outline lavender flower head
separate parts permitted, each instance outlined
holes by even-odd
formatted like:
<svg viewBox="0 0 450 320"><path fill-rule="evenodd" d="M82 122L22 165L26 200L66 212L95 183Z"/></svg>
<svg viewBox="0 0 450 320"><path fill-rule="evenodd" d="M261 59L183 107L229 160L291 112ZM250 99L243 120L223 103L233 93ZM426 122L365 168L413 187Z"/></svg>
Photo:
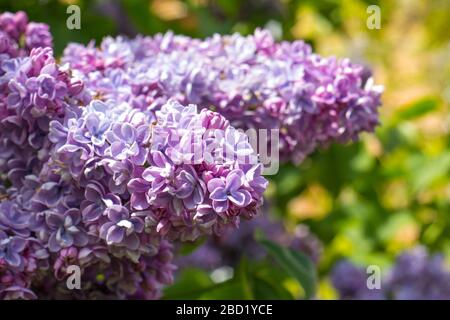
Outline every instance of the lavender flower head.
<svg viewBox="0 0 450 320"><path fill-rule="evenodd" d="M156 111L170 98L185 104L192 103L215 110L226 117L235 128L279 129L279 153L284 161L300 162L318 147L326 146L332 142L344 143L357 139L360 132L373 130L378 123L377 109L380 104L381 86L375 85L369 70L361 65L355 64L346 59L325 58L313 53L311 47L301 41L276 43L268 31L256 30L254 34L245 37L238 34L227 36L215 35L204 40L200 40L174 35L170 32L149 37L138 36L134 39L118 38L105 38L97 50L92 43L86 47L78 44L70 44L65 50L63 61L79 72L92 96L128 102L136 108ZM268 144L276 143L269 140Z"/></svg>
<svg viewBox="0 0 450 320"><path fill-rule="evenodd" d="M0 14L0 60L28 55L33 48L46 47L52 47L52 37L49 31L48 25L39 23L28 22L28 16L22 11L14 13L7 12ZM21 41L21 37L25 37L23 43Z"/></svg>
<svg viewBox="0 0 450 320"><path fill-rule="evenodd" d="M424 247L417 247L417 248L407 251L398 256L390 270L383 276L381 284L381 289L369 290L366 283L368 276L363 268L354 265L346 260L339 263L333 268L332 275L332 281L339 294L341 299L382 299L405 300L446 300L450 299L450 271L445 265L441 255L430 255Z"/></svg>
<svg viewBox="0 0 450 320"><path fill-rule="evenodd" d="M70 297L74 298L131 297L158 298L163 285L172 281L172 245L156 233L144 232L145 216L129 211L130 195L126 189L127 181L141 173L147 157L150 122L146 123L147 115L121 103L109 102L116 106L111 111L108 104L99 101L92 101L84 89L83 84L67 67L58 65L53 56L48 26L28 22L25 14L0 14L0 181L2 185L0 191L0 299L22 299ZM69 264L81 267L85 289L81 293L66 292L61 284ZM104 277L109 280L100 284L98 279ZM115 195L119 187L122 191Z"/></svg>

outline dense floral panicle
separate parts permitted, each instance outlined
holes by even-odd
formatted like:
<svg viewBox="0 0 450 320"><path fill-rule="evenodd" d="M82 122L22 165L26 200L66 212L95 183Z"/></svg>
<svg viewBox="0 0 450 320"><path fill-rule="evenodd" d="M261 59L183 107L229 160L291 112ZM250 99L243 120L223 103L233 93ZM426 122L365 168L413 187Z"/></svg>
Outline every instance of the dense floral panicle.
<svg viewBox="0 0 450 320"><path fill-rule="evenodd" d="M51 156L52 146L47 137L51 120L59 121L65 115L65 109L80 102L78 95L83 88L80 82L70 76L68 70L57 65L51 47L51 37L48 31L48 26L34 23L28 23L26 15L21 12L15 14L5 13L0 15L0 175L0 182L5 185L0 191L0 299L36 298L38 294L31 289L34 280L44 276L50 267L52 258L51 253L71 244L87 244L87 236L77 230L77 213L59 206L64 214L59 215L45 210L58 205L61 191L65 189L64 185L57 185L56 179L42 181L38 176ZM41 197L35 197L37 190L42 191Z"/></svg>
<svg viewBox="0 0 450 320"><path fill-rule="evenodd" d="M171 262L172 258L172 245L156 235L140 234L144 227L143 223L128 215L124 207L121 211L113 205L108 211L108 216L104 218L103 228L107 229L105 238L92 224L83 221L83 217L78 207L83 194L77 194L77 190L66 188L60 191L61 200L57 203L44 204L36 197L41 191L35 189L33 184L27 183L20 191L9 189L2 196L8 199L0 203L0 299L31 298L106 298L120 298L133 297L138 294L143 298L157 298L161 293L162 286L171 282L174 268ZM66 279L68 275L68 267L73 265L81 267L83 290L74 292L66 288ZM132 223L137 233L128 233ZM22 194L32 197L22 198ZM18 210L22 215L17 217ZM30 186L34 190L26 190Z"/></svg>
<svg viewBox="0 0 450 320"><path fill-rule="evenodd" d="M16 13L7 12L0 14L0 63L5 59L29 55L28 54L33 48L46 47L52 47L52 37L49 31L48 25L40 23L28 22L28 18L24 12L20 11Z"/></svg>
<svg viewBox="0 0 450 320"><path fill-rule="evenodd" d="M276 43L267 31L257 30L254 34L246 37L236 34L229 36L215 35L202 41L182 36L176 36L171 33L159 34L153 37L139 37L130 40L125 38L105 38L97 50L92 42L87 47L77 44L71 44L66 48L63 60L80 73L93 96L128 102L138 109L158 110L169 97L185 104L192 103L211 108L226 116L234 126L239 128L280 129L280 154L285 160L302 161L304 157L319 147L335 141L342 143L356 139L361 131L372 131L378 123L377 109L380 104L381 87L374 85L370 72L361 65L351 63L348 59L324 58L312 52L311 47L301 41Z"/></svg>
<svg viewBox="0 0 450 320"><path fill-rule="evenodd" d="M162 286L171 282L174 269L171 241L192 241L203 235L220 234L239 224L241 218L251 219L260 211L267 182L261 175L262 166L246 135L237 128L280 129L280 150L283 158L300 161L317 147L333 141L343 142L356 138L359 132L373 129L376 124L380 93L365 69L348 61L321 57L312 53L310 47L301 42L275 43L267 32L258 30L251 36L215 36L202 41L168 34L132 39L106 38L97 49L92 42L88 47L74 44L67 47L62 65L56 64L51 47L52 41L48 26L28 21L24 12L0 14L0 299L59 298L159 298ZM69 266L80 266L83 289L75 292L65 286ZM299 231L301 245L309 234ZM298 246L296 239L289 238L287 245Z"/></svg>
<svg viewBox="0 0 450 320"><path fill-rule="evenodd" d="M44 136L49 141L48 156L39 167L39 172L28 172L17 186L17 200L30 219L23 223L14 212L6 214L9 220L0 224L1 228L14 229L20 235L32 235L46 250L49 256L47 260L55 279L64 279L68 265L78 265L86 275L93 265L102 265L106 274L118 272L124 267L130 278L126 283L118 282L111 293L119 297L129 296L146 298L157 297L161 287L172 280L171 249L162 239L194 240L204 234L219 233L227 224L237 224L241 216L249 218L257 213L267 181L262 177L258 163L240 162L254 159L247 137L230 126L219 114L205 110L198 112L195 105L183 106L170 99L155 115L150 111L137 110L125 102L93 100L86 105L69 104L64 106L61 116L56 116L47 124ZM23 263L20 257L22 247L3 249L10 253L7 262L15 265ZM143 262L148 273L141 275L135 271ZM90 295L87 288L82 294ZM30 289L30 282L23 289Z"/></svg>
<svg viewBox="0 0 450 320"><path fill-rule="evenodd" d="M219 115L202 110L199 114L193 105L185 107L171 100L156 113L157 122L152 133L152 149L149 154L151 166L142 172L142 177L131 180L127 187L132 190L131 207L149 211L147 225L172 238L180 238L184 240L193 240L202 234L209 234L213 231L219 232L225 224L237 223L240 216L248 218L255 214L262 203L262 194L268 183L261 175L261 166L256 162L252 162L253 151L246 135L237 131L224 120L218 120ZM239 149L234 147L239 143ZM169 209L163 212L164 207Z"/></svg>
<svg viewBox="0 0 450 320"><path fill-rule="evenodd" d="M155 232L145 231L145 215L130 210L127 184L130 179L142 173L149 149L150 126L153 116L132 108L126 103L92 101L83 84L67 66L59 66L54 59L47 25L27 22L26 16L20 13L14 15L8 13L0 16L1 31L9 37L7 45L10 49L0 53L0 180L2 185L0 189L0 299L58 297L61 287L65 286L68 267L74 264L80 268L86 288L76 294L69 291L68 296L74 298L101 297L106 294L113 298L124 298L136 295L146 298L158 298L162 285L171 282L173 271L171 245ZM97 283L102 276L109 279L102 284Z"/></svg>
<svg viewBox="0 0 450 320"><path fill-rule="evenodd" d="M34 291L39 292L39 298L50 299L157 299L161 296L163 285L170 284L173 280L173 272L176 268L172 263L172 245L167 241L163 241L155 255L141 257L137 263L107 255L103 250L95 249L96 253L85 248L80 250L73 247L63 250L55 263L55 268L60 274L65 276L65 269L69 264L84 263L84 259L92 260L84 268L81 280L82 290L71 290L67 288L65 279L60 278L49 275L36 281L33 286ZM101 259L86 258L97 254Z"/></svg>
<svg viewBox="0 0 450 320"><path fill-rule="evenodd" d="M61 188L51 181L44 183L36 176L42 169L50 154L50 143L47 138L49 119L57 119L63 115L65 106L71 103L70 83L66 82L66 75L55 65L50 48L32 49L29 57L7 59L3 61L2 82L2 108L0 120L1 160L2 182L12 187L2 189L0 193L0 299L36 298L38 294L29 289L35 279L45 276L50 264L50 246L54 252L57 244L68 242L85 243L69 225L65 225L58 215L48 215L49 221L50 239L42 223L45 218L45 206L30 201L39 188L50 196L46 201L49 205L57 204L53 199L58 195L51 191ZM61 95L52 95L50 91L42 92L41 98L39 91L45 85L38 82L42 75L62 90ZM17 66L17 70L5 69L9 66ZM36 88L30 83L38 83Z"/></svg>
<svg viewBox="0 0 450 320"><path fill-rule="evenodd" d="M24 177L28 174L38 174L42 165L49 157L51 144L47 137L49 130L49 120L62 118L68 106L80 103L79 94L82 90L82 86L78 80L70 77L67 71L56 64L51 48L38 48L31 50L28 57L5 59L0 64L0 170L5 175L1 179L7 179L15 186L20 186Z"/></svg>
<svg viewBox="0 0 450 320"><path fill-rule="evenodd" d="M332 272L332 281L339 294L342 299L375 299L416 300L446 300L450 299L450 270L445 265L442 256L438 255L431 255L422 247L418 247L412 250L407 251L398 256L394 264L387 274L382 276L381 289L370 290L367 286L367 275L364 269L354 265L347 261L342 261L335 266Z"/></svg>
<svg viewBox="0 0 450 320"><path fill-rule="evenodd" d="M55 147L52 168L58 171L61 177L67 177L85 191L79 207L83 221L109 245L119 245L136 254L143 244L142 233L152 233L172 239L193 240L202 235L220 231L223 225L237 222L241 215L248 218L255 214L262 202L262 194L268 182L261 175L261 167L256 163L248 163L243 160L255 160L251 146L246 136L233 128L219 114L205 110L198 112L195 105L184 106L170 99L154 116L150 111L140 111L123 102L93 100L78 112L67 112L63 125L57 121L51 122L49 136ZM47 193L57 193L52 190L46 190L46 201L50 198ZM62 187L63 183L55 181L54 186Z"/></svg>
<svg viewBox="0 0 450 320"><path fill-rule="evenodd" d="M31 219L30 211L28 212L20 193L14 187L7 190L2 190L1 195L4 200L0 204L0 299L17 299L21 298L25 299L36 298L36 294L29 289L34 279L44 275L49 266L49 253L44 244L38 240L34 232L30 231ZM23 195L27 195L25 191Z"/></svg>

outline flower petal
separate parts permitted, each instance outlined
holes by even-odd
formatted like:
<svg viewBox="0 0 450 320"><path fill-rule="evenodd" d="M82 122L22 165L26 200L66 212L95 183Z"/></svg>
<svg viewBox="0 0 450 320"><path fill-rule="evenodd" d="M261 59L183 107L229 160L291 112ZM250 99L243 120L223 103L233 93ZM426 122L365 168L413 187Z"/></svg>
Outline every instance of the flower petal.
<svg viewBox="0 0 450 320"><path fill-rule="evenodd" d="M213 201L212 204L215 211L220 213L226 211L228 208L228 201Z"/></svg>
<svg viewBox="0 0 450 320"><path fill-rule="evenodd" d="M124 228L118 227L116 226L112 226L108 231L107 233L106 240L108 244L119 243L123 240L125 233Z"/></svg>

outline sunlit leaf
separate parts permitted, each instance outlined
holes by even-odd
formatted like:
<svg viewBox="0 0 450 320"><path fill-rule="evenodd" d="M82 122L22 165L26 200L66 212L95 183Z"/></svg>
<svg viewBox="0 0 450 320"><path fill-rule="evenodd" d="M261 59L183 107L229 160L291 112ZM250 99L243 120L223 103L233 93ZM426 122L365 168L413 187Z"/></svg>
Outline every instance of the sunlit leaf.
<svg viewBox="0 0 450 320"><path fill-rule="evenodd" d="M432 97L425 97L406 106L401 109L396 115L395 120L398 121L410 120L424 115L428 113L437 109L439 105L439 99Z"/></svg>

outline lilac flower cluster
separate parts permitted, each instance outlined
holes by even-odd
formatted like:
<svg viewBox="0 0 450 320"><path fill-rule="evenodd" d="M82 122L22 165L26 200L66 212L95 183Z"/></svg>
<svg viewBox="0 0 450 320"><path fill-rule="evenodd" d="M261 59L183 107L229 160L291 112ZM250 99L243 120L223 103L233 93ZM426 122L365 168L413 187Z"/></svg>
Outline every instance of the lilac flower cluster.
<svg viewBox="0 0 450 320"><path fill-rule="evenodd" d="M406 300L450 300L450 270L446 268L442 255L430 255L424 247L417 247L398 256L390 271L382 278L381 289L369 290L366 285L367 277L365 270L347 261L342 261L335 266L332 272L332 281L339 294L342 299L383 299Z"/></svg>
<svg viewBox="0 0 450 320"><path fill-rule="evenodd" d="M233 129L224 118L216 113L205 110L198 112L195 105L185 107L170 99L156 114L156 123L149 122L152 117L148 112L138 110L123 102L92 100L78 116L75 112L67 112L64 124L56 121L51 121L49 138L55 145L53 164L62 177L67 176L74 180L85 196L80 205L80 211L84 222L109 244L119 245L132 251L145 251L146 239L140 239L141 235L154 234L171 240L192 241L203 235L218 232L227 224L238 222L240 215L251 219L262 203L262 194L268 182L259 174L262 166L242 163L233 157L217 161L208 157L218 155L222 149L233 150L236 143L241 144L238 152L252 151L245 135ZM45 201L59 202L45 195ZM210 150L194 157L199 150ZM54 185L61 188L61 181ZM58 192L52 192L56 197ZM186 150L194 152L189 154Z"/></svg>
<svg viewBox="0 0 450 320"><path fill-rule="evenodd" d="M61 64L56 63L52 49L52 39L47 25L29 22L24 12L0 14L0 299L65 298L124 298L151 299L160 297L162 287L173 280L173 244L207 235L217 236L239 225L241 218L252 219L261 209L267 182L262 176L262 167L248 137L237 128L275 129L280 131L280 153L284 159L299 162L316 148L332 141L345 142L356 138L360 131L371 131L377 123L380 88L374 85L367 70L346 60L323 58L311 52L311 48L302 42L276 43L267 32L258 30L251 36L215 36L202 41L169 33L152 37L105 39L99 47L72 44L67 47ZM283 227L275 226L280 242L315 254L320 245L304 230L297 229L298 234L286 238ZM248 240L251 233L242 228L242 236L231 235L221 243L233 249L248 242L249 252L255 243ZM69 268L74 265L80 268L82 290L70 290L66 284Z"/></svg>
<svg viewBox="0 0 450 320"><path fill-rule="evenodd" d="M441 299L450 300L450 269L446 268L443 256L438 254L430 255L424 247L419 247L414 250L399 256L389 275L387 290L391 298L405 300L418 300L429 299L434 300Z"/></svg>
<svg viewBox="0 0 450 320"><path fill-rule="evenodd" d="M14 14L7 12L0 15L0 59L19 57L26 56L33 48L46 47L52 47L52 37L49 31L48 25L40 23L28 22L28 17L24 12L20 11Z"/></svg>
<svg viewBox="0 0 450 320"><path fill-rule="evenodd" d="M236 34L229 36L215 35L202 41L169 33L146 37L139 36L134 39L106 37L97 49L92 42L87 46L72 43L66 48L63 58L85 81L91 95L103 99L114 99L118 101L126 101L136 108L144 110L158 110L170 97L184 104L193 103L216 111L224 115L236 128L276 129L280 132L279 151L282 159L300 162L318 147L334 142L344 143L357 138L361 131L372 131L378 123L377 109L380 104L381 87L374 85L370 71L360 65L351 63L348 59L325 58L313 53L310 46L301 41L276 43L268 31L256 30L255 34L246 37Z"/></svg>
<svg viewBox="0 0 450 320"><path fill-rule="evenodd" d="M117 96L99 97L92 96L92 83L68 65L57 65L54 59L47 27L27 22L24 13L13 14L0 15L0 31L12 38L6 45L12 47L0 56L0 298L156 298L160 296L162 286L171 282L175 267L172 263L172 242L177 241L192 241L203 235L219 233L228 225L237 225L241 217L250 218L257 214L267 182L261 175L261 168L246 135L232 127L222 115L206 109L198 111L195 105L184 106L169 98L156 110L141 108ZM65 280L71 265L80 267L82 289L75 292L67 288ZM14 32L25 31L25 48L12 44L21 35Z"/></svg>
<svg viewBox="0 0 450 320"><path fill-rule="evenodd" d="M78 94L82 91L81 83L71 78L68 72L56 64L51 47L32 47L51 42L45 27L26 23L26 16L20 13L14 15L6 13L0 16L0 22L2 33L10 35L11 49L0 56L0 177L1 186L0 199L0 298L34 298L37 294L30 289L34 279L44 276L51 262L49 250L50 242L55 249L56 238L70 246L74 243L87 243L87 237L78 233L76 227L70 228L69 223L65 224L61 222L61 218L49 212L48 214L35 196L40 187L44 192L52 187L52 182L43 183L40 176L45 164L50 158L51 144L47 137L50 119L61 119L66 108L79 102ZM12 44L23 32L31 37L26 48L20 48ZM67 222L74 216L73 211L68 210ZM45 219L48 219L48 229L41 228Z"/></svg>
<svg viewBox="0 0 450 320"><path fill-rule="evenodd" d="M348 261L343 260L337 263L333 268L331 275L331 280L333 285L338 291L340 299L349 300L380 300L385 299L384 292L378 289L369 289L367 286L367 280L368 276L365 269L355 265Z"/></svg>

